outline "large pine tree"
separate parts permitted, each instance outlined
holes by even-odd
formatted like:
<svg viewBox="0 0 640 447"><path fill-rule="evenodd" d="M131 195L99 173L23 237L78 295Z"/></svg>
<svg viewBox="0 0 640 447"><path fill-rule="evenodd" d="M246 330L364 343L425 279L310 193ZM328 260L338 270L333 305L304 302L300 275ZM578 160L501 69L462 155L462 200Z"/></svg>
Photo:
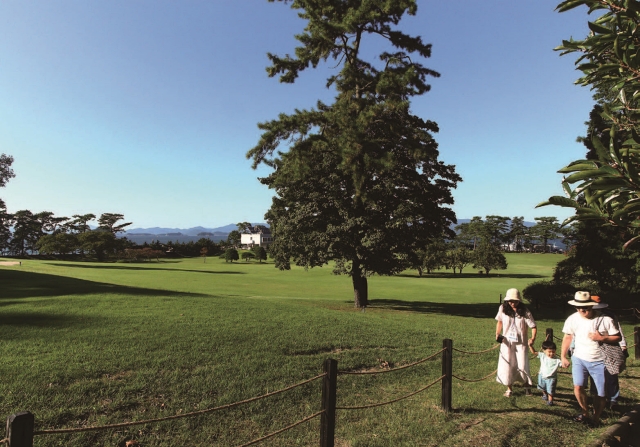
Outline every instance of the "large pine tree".
<svg viewBox="0 0 640 447"><path fill-rule="evenodd" d="M316 108L296 112L259 125L264 132L258 144L247 155L256 165L264 163L274 168L274 172L261 181L277 193L266 217L272 226L275 239L271 249L278 268L288 269L292 259L298 266L313 267L335 261L335 272L352 276L355 306L360 307L368 304L367 276L371 274L393 274L403 270L405 257L418 247L424 247L430 239L448 232L456 216L447 205L454 203L450 191L460 180L453 167L438 160L437 144L431 134L439 130L436 124L412 114L409 99L428 91L427 76L440 76L416 61L430 56L431 46L423 43L420 37L412 37L394 29L404 14L416 14L416 0L293 0L291 5L307 23L305 31L296 37L302 44L295 51L295 57L269 55L272 65L268 69L269 76L280 76L281 82L293 82L302 71L329 59L335 60L336 74L328 78L327 85L336 91L333 104L318 103ZM391 50L380 52L378 61L367 61L363 57L361 49L365 38L368 46L386 46Z"/></svg>

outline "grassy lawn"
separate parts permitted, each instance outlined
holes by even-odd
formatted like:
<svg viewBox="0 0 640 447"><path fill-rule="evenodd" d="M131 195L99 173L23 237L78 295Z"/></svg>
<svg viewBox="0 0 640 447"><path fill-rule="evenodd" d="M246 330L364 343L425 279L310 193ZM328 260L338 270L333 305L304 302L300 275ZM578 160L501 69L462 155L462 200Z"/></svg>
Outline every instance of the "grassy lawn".
<svg viewBox="0 0 640 447"><path fill-rule="evenodd" d="M91 426L163 417L231 403L277 390L320 374L324 359L336 358L339 370L375 370L385 363L398 367L424 358L441 349L444 337L453 339L455 348L474 352L492 347L499 295L511 287L523 288L529 283L549 276L560 255L508 254L509 269L486 278L469 268L462 276L443 271L420 278L413 270L399 276L369 278L371 305L364 313L353 308L350 278L332 275L329 268L280 272L270 263L227 263L217 258L173 260L141 264L23 261L22 266L0 266L0 413L3 417L27 409L35 414L36 430ZM514 398L502 398L503 388L492 378L473 383L454 380L452 414L440 411L440 384L408 399L372 410L338 410L336 446L386 446L529 445L534 446L587 445L605 429L589 430L568 421L577 409L569 375L560 374L557 407L549 408L537 397L525 397L519 388ZM316 381L282 394L242 406L197 417L98 432L37 436L35 446L100 445L124 446L126 440L135 439L143 446L241 445L319 411L321 382ZM389 400L411 393L439 377L441 365L439 357L412 368L386 374L362 376L341 375L338 379L338 406L356 406ZM474 380L496 370L497 351L476 355L454 354L454 374ZM261 444L268 446L298 446L319 445L319 419L314 419ZM622 394L628 408L639 400L637 362L628 361L628 370L622 374ZM558 336L570 308L533 310L541 331L550 326ZM633 320L623 326L632 344ZM611 423L621 415L608 412L606 422ZM532 373L537 374L538 364L532 360Z"/></svg>

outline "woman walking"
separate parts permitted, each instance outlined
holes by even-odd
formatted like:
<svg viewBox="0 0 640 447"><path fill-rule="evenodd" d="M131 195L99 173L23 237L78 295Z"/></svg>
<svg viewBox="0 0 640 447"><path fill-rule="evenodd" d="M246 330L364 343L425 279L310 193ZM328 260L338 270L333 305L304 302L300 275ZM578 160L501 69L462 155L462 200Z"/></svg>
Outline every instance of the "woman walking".
<svg viewBox="0 0 640 447"><path fill-rule="evenodd" d="M516 288L507 290L503 305L501 305L495 318L497 322L496 329L496 341L501 343L496 381L508 387L504 397L510 397L513 391L512 387L514 383L524 383L526 395L531 394L530 388L532 384L529 367L528 346L532 346L535 340L537 332L536 324L531 313L521 302L520 293ZM528 328L531 328L531 338L528 338Z"/></svg>

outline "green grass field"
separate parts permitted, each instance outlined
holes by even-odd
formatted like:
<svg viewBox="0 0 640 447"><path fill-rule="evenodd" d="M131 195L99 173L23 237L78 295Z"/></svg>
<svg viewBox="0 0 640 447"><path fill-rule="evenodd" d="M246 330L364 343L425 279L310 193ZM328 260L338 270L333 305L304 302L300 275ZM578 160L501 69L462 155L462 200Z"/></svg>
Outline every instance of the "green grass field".
<svg viewBox="0 0 640 447"><path fill-rule="evenodd" d="M326 358L336 358L339 370L375 370L385 363L398 367L424 358L441 349L444 337L453 339L455 348L477 352L495 346L493 339L499 295L511 287L523 288L529 283L549 276L560 255L508 254L509 269L486 278L468 268L466 274L455 276L448 270L420 278L413 270L395 277L372 277L369 282L371 305L365 312L354 309L350 278L332 275L329 268L280 272L270 263L227 263L219 259L187 259L135 264L46 261L25 260L22 266L0 266L0 417L28 409L35 414L36 430L82 427L164 417L224 405L277 390L318 375ZM446 414L440 410L440 384L398 403L371 409L337 411L336 446L528 446L587 445L605 429L589 430L568 421L577 410L569 376L561 373L556 407L549 408L537 397L525 397L519 388L513 398L503 398L503 388L492 378L474 383L453 380L453 413ZM320 410L320 381L316 381L286 393L235 408L196 417L97 432L36 436L35 446L122 446L133 438L143 446L238 446L288 425ZM338 406L357 406L390 400L416 391L440 376L440 357L417 366L388 374L360 376L343 375L338 378ZM454 354L454 374L474 380L496 370L496 350L481 355ZM259 444L269 446L306 446L319 444L319 419L314 419ZM630 407L639 400L637 362L630 361L621 379L625 406ZM534 310L540 332L550 326L559 337L569 308ZM633 320L623 326L632 344ZM620 413L607 413L605 422L612 423ZM532 374L537 374L537 361L532 361Z"/></svg>

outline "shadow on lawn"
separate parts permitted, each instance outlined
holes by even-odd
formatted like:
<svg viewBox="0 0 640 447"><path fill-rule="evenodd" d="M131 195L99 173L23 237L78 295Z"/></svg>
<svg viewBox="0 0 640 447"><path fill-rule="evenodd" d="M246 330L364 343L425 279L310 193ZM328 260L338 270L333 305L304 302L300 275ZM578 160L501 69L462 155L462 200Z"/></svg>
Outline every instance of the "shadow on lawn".
<svg viewBox="0 0 640 447"><path fill-rule="evenodd" d="M141 288L104 283L54 275L13 270L0 270L0 301L0 306L12 303L7 300L36 297L50 297L107 293L112 294L123 294L137 296L186 296L199 297L209 296L204 294L180 292L158 289Z"/></svg>
<svg viewBox="0 0 640 447"><path fill-rule="evenodd" d="M376 308L401 311L424 313L430 313L464 317L483 318L493 319L496 316L500 303L453 303L439 302L417 301L409 301L389 299L374 299L370 301L369 308ZM529 307L536 320L551 320L564 321L571 312L567 313L562 309L536 309Z"/></svg>
<svg viewBox="0 0 640 447"><path fill-rule="evenodd" d="M497 313L499 304L480 303L476 304L447 303L419 301L408 301L389 299L376 299L370 301L369 308L379 308L391 310L405 311L423 313L435 313L467 317L484 318L493 318Z"/></svg>
<svg viewBox="0 0 640 447"><path fill-rule="evenodd" d="M197 270L183 269L163 268L159 268L151 266L147 267L140 267L128 265L107 265L109 266L101 265L67 264L51 263L49 265L60 267L69 268L97 269L110 270L130 270L134 271L139 270L149 271L153 270L177 272L191 272L209 274L247 274L243 272L233 271L215 271Z"/></svg>
<svg viewBox="0 0 640 447"><path fill-rule="evenodd" d="M423 276L419 276L416 274L399 274L396 276L402 277L420 279L465 279L498 278L524 279L547 278L548 276L532 274L524 274L492 273L488 275L480 275L476 273L464 273L455 275L450 272L439 272L437 273L423 274Z"/></svg>
<svg viewBox="0 0 640 447"><path fill-rule="evenodd" d="M57 315L35 312L2 312L0 315L0 331L13 327L40 327L45 328L58 327L58 328L81 325L90 325L95 322L95 318L79 318L75 316ZM4 334L1 338L6 339L10 334Z"/></svg>

